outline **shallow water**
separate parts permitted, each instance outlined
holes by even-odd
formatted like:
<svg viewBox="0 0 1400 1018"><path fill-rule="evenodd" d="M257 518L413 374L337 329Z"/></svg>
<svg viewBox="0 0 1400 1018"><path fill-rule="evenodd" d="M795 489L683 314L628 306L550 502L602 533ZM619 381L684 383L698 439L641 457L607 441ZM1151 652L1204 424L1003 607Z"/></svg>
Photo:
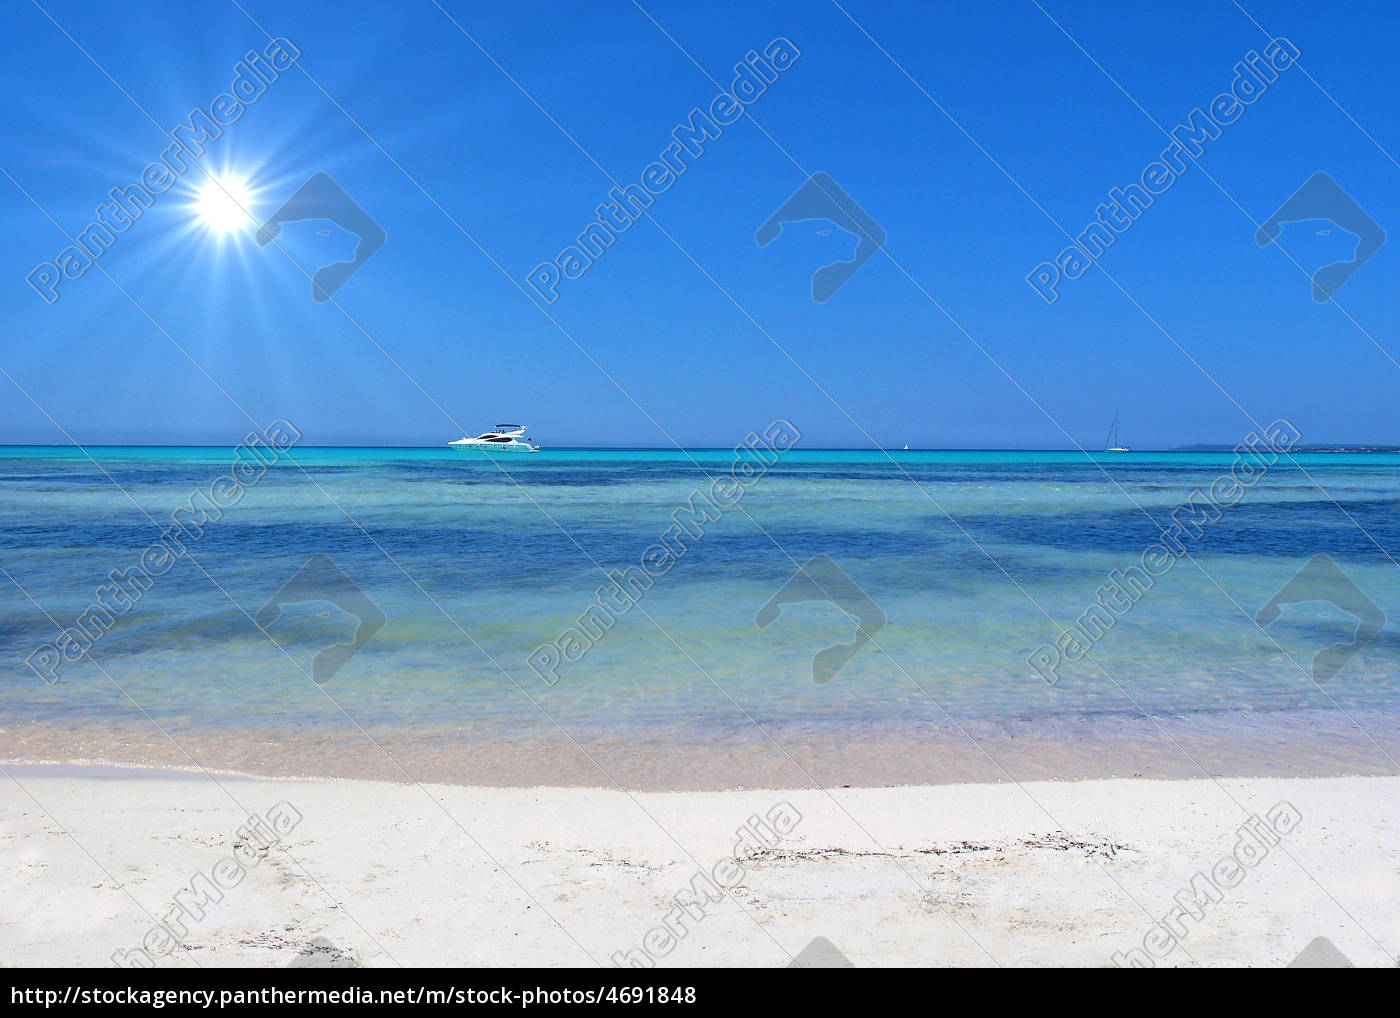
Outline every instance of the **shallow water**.
<svg viewBox="0 0 1400 1018"><path fill-rule="evenodd" d="M230 469L232 450L115 448L79 449L0 449L0 563L14 580L0 576L0 753L11 759L102 759L282 773L371 774L398 779L605 784L611 774L635 788L775 784L791 773L842 783L1092 776L1097 773L1390 773L1399 750L1400 622L1389 622L1323 684L1310 675L1317 650L1352 638L1355 616L1318 600L1288 605L1266 630L1253 617L1315 554L1324 553L1386 617L1400 621L1400 456L1303 454L1282 460L1184 545L1191 554L1171 567L1052 686L1026 660L1091 606L1110 572L1134 566L1187 495L1231 470L1233 454L921 453L788 451L697 537L578 661L562 661L548 684L526 659L579 623L611 571L637 566L693 495L734 464L732 451L554 451L493 461L442 450L303 449L270 470L200 535L79 661L60 664L49 686L25 662L91 605L110 572L136 565L178 507ZM855 636L855 622L833 603L790 603L763 629L756 614L813 555L829 556L887 619L829 682L814 682L813 655ZM318 652L353 637L364 603L330 592L340 607L298 594L261 630L253 617L316 554L326 555L384 616L383 625L322 684L313 680Z"/></svg>

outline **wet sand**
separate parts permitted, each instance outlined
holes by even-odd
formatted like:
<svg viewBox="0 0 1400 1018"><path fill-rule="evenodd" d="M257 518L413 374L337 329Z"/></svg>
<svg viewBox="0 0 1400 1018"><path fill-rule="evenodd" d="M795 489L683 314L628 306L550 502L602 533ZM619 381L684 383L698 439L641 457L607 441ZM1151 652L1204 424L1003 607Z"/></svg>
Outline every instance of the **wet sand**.
<svg viewBox="0 0 1400 1018"><path fill-rule="evenodd" d="M863 787L1104 778L1317 777L1400 773L1400 717L1390 714L1330 710L1201 713L1153 718L1108 714L950 724L868 725L631 728L623 734L563 730L544 724L498 728L423 724L404 728L311 727L269 729L167 728L168 736L149 725L70 730L39 722L0 727L0 759L20 763L115 763L281 777L327 777L499 787L588 787L651 791L704 791L743 788Z"/></svg>

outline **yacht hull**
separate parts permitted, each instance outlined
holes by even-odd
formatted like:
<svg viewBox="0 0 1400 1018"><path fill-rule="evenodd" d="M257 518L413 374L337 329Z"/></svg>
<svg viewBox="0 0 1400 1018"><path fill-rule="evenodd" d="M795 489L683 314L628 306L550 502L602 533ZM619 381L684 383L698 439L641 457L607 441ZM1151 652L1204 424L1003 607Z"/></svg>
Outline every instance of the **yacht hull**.
<svg viewBox="0 0 1400 1018"><path fill-rule="evenodd" d="M491 455L504 454L522 454L539 452L539 448L523 444L491 443L455 443L449 443L451 448L463 452L479 452Z"/></svg>

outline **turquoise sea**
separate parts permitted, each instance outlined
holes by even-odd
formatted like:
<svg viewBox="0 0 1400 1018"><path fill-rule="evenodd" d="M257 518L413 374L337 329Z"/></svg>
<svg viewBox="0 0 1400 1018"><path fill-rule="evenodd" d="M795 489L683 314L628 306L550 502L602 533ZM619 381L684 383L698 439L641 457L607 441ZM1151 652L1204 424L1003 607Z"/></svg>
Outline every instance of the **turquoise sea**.
<svg viewBox="0 0 1400 1018"><path fill-rule="evenodd" d="M695 493L734 465L733 451L563 450L491 460L442 449L297 449L244 491L128 609L111 612L111 629L43 681L27 661L94 604L109 574L137 564L179 507L228 472L234 452L216 448L0 449L0 652L0 755L14 761L96 760L245 771L468 782L697 787L1210 773L1394 773L1400 736L1400 502L1400 455L1303 454L1281 460L1185 544L1192 557L1179 560L1093 643L1092 654L1048 683L1026 660L1092 606L1111 572L1138 565L1175 508L1231 470L1234 454L789 451L752 483L590 647L547 682L526 661L590 610L608 571L636 567ZM857 623L830 602L789 603L763 628L757 613L812 556L827 556L884 615L884 625L827 683L813 681L813 655L855 637ZM1309 673L1317 650L1353 639L1357 618L1324 600L1288 604L1266 630L1253 617L1316 554L1324 554L1389 621L1322 684ZM326 556L383 621L323 684L313 680L318 652L355 638L357 600L304 598L324 569L269 615L258 613L315 556Z"/></svg>

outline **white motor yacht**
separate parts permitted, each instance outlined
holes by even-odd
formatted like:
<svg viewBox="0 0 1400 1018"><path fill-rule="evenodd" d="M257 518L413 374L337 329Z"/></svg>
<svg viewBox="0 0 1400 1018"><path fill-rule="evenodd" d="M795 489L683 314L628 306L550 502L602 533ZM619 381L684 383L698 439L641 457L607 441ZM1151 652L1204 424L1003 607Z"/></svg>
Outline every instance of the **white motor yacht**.
<svg viewBox="0 0 1400 1018"><path fill-rule="evenodd" d="M526 426L507 424L499 424L493 429L474 438L466 436L448 444L451 448L467 451L482 451L490 453L535 453L540 451L538 446L525 436Z"/></svg>

